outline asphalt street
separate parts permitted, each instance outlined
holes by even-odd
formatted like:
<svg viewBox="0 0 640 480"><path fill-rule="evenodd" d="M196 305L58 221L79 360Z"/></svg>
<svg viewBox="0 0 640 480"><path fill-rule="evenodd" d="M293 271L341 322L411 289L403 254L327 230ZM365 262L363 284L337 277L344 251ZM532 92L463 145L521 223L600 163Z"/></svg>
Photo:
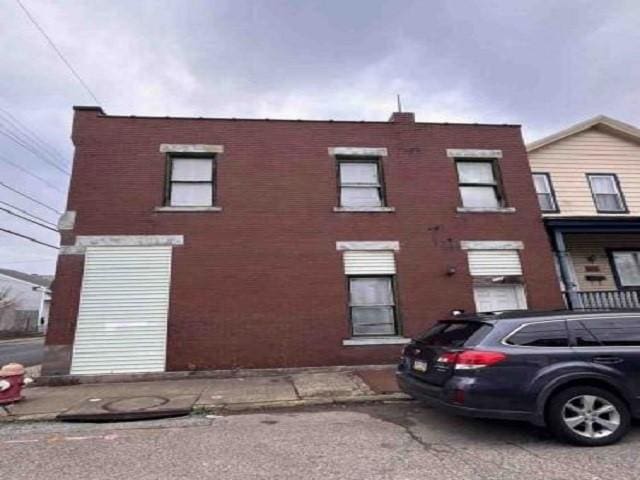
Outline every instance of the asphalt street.
<svg viewBox="0 0 640 480"><path fill-rule="evenodd" d="M443 480L480 479L549 480L580 479L637 479L640 475L640 427L636 426L624 442L613 446L587 449L560 444L541 430L523 424L456 418L410 402L389 404L257 413L208 418L203 416L148 422L110 424L0 423L0 477L15 479L54 478L65 479L297 479L434 479Z"/></svg>
<svg viewBox="0 0 640 480"><path fill-rule="evenodd" d="M26 366L40 365L42 361L44 337L36 337L17 340L0 340L0 366L4 365L11 362L16 362Z"/></svg>

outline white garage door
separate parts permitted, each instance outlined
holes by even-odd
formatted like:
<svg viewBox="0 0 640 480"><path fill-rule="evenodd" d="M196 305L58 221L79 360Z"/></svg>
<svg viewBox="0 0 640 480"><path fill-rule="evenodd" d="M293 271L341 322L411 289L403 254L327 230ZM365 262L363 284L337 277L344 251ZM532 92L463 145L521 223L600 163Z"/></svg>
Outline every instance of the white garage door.
<svg viewBox="0 0 640 480"><path fill-rule="evenodd" d="M474 296L477 312L485 312L510 310L527 309L526 300L523 285L497 285L495 286L478 286L474 287Z"/></svg>
<svg viewBox="0 0 640 480"><path fill-rule="evenodd" d="M165 370L166 340L172 250L170 246L142 246L120 247L87 247L71 369L71 374L99 374L141 372L160 372Z"/></svg>

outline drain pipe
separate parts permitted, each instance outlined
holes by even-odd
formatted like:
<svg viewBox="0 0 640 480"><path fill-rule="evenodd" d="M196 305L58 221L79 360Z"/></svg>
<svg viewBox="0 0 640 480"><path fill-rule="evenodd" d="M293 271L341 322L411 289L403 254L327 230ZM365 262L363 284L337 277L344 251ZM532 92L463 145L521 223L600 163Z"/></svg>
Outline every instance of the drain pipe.
<svg viewBox="0 0 640 480"><path fill-rule="evenodd" d="M566 297L569 309L579 309L583 307L577 291L577 286L574 282L571 273L571 266L570 261L564 240L563 232L560 230L554 230L553 234L556 251L555 253L558 260L560 274L562 282L565 287Z"/></svg>

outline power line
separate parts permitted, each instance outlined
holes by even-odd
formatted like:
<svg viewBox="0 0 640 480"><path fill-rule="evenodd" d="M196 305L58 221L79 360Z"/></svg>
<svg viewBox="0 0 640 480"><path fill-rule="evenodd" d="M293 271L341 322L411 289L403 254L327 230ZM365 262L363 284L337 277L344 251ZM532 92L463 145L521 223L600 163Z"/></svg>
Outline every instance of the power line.
<svg viewBox="0 0 640 480"><path fill-rule="evenodd" d="M0 211L3 211L13 216L39 226L55 232L58 232L58 230L42 223L31 219L22 215L15 213L10 210L3 207L0 207Z"/></svg>
<svg viewBox="0 0 640 480"><path fill-rule="evenodd" d="M36 239L32 237L7 229L0 227L0 231L19 237L26 239L35 243L49 247L57 250L60 248L59 247L52 245Z"/></svg>
<svg viewBox="0 0 640 480"><path fill-rule="evenodd" d="M28 195L8 185L1 181L0 182L0 186L5 188L26 198L37 204L42 206L54 212L59 215L63 214L59 211Z"/></svg>
<svg viewBox="0 0 640 480"><path fill-rule="evenodd" d="M17 3L34 25L40 32L45 38L49 44L67 67L97 104L100 104L100 102L95 95L84 81L63 55L59 49L58 49L53 41L30 13L20 0L16 0Z"/></svg>
<svg viewBox="0 0 640 480"><path fill-rule="evenodd" d="M53 227L57 227L58 226L54 223L38 216L33 214L32 213L28 211L15 206L7 202L0 200L0 204L2 204L9 207L9 208L13 208L15 210L30 216L35 219L50 225Z"/></svg>
<svg viewBox="0 0 640 480"><path fill-rule="evenodd" d="M68 163L55 147L42 139L32 130L17 119L17 118L4 108L0 107L0 114L4 115L3 121L5 122L27 141L32 143L41 151L50 157L53 161L60 161L64 166Z"/></svg>
<svg viewBox="0 0 640 480"><path fill-rule="evenodd" d="M5 157L0 156L0 160L10 165L28 175L42 182L46 185L55 190L63 194L66 193L65 192L42 177L31 172L17 163L13 162Z"/></svg>
<svg viewBox="0 0 640 480"><path fill-rule="evenodd" d="M26 150L30 152L38 158L55 168L66 175L70 175L69 171L55 163L46 157L42 156L38 150L26 143L21 139L14 134L0 129L0 133L11 140L15 143L21 146Z"/></svg>

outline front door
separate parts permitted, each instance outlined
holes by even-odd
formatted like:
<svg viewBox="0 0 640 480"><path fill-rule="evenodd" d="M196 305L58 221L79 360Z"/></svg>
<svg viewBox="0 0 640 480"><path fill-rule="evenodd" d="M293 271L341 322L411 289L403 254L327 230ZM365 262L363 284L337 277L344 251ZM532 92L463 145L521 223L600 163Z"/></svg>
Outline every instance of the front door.
<svg viewBox="0 0 640 480"><path fill-rule="evenodd" d="M526 298L524 292L524 287L521 285L511 285L499 284L501 285L481 286L474 286L474 298L477 312L487 312L526 309Z"/></svg>

